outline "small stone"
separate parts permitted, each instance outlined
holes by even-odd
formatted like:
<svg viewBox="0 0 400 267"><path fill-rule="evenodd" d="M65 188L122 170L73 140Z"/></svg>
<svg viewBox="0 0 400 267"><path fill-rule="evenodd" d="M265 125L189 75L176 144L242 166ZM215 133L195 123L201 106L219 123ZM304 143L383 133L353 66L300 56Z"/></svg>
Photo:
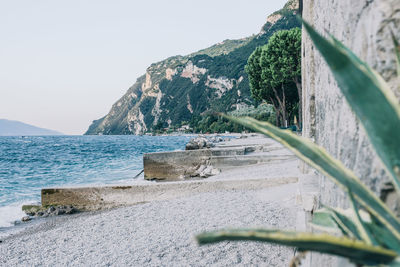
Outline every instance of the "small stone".
<svg viewBox="0 0 400 267"><path fill-rule="evenodd" d="M202 165L201 168L202 166L201 170L200 167L197 171L197 172L201 178L205 178L222 173L220 172L222 171L217 168L215 168L211 165L206 165L208 166Z"/></svg>
<svg viewBox="0 0 400 267"><path fill-rule="evenodd" d="M212 166L208 166L204 169L204 173L208 174L207 175L211 174L213 167Z"/></svg>
<svg viewBox="0 0 400 267"><path fill-rule="evenodd" d="M65 214L71 214L76 213L77 210L73 207L67 207L65 210Z"/></svg>
<svg viewBox="0 0 400 267"><path fill-rule="evenodd" d="M215 146L215 144L213 143L208 142L207 144L206 142L206 148L210 148Z"/></svg>
<svg viewBox="0 0 400 267"><path fill-rule="evenodd" d="M207 143L207 141L203 138L198 140L198 145L200 149L205 147Z"/></svg>
<svg viewBox="0 0 400 267"><path fill-rule="evenodd" d="M39 216L39 217L44 215L44 212L40 211L36 213L35 216Z"/></svg>
<svg viewBox="0 0 400 267"><path fill-rule="evenodd" d="M26 222L31 220L32 219L28 216L24 216L21 220L21 221Z"/></svg>
<svg viewBox="0 0 400 267"><path fill-rule="evenodd" d="M186 145L186 150L194 150L198 149L198 145L194 143L190 142L187 144Z"/></svg>
<svg viewBox="0 0 400 267"><path fill-rule="evenodd" d="M65 210L61 207L59 207L55 209L54 214L56 215L60 215L65 214Z"/></svg>
<svg viewBox="0 0 400 267"><path fill-rule="evenodd" d="M51 214L52 213L56 210L54 206L52 206L48 208L47 213Z"/></svg>
<svg viewBox="0 0 400 267"><path fill-rule="evenodd" d="M26 214L30 215L27 213L35 213L41 209L41 206L39 205L33 204L29 204L31 205L23 205L22 208L22 212L23 210Z"/></svg>
<svg viewBox="0 0 400 267"><path fill-rule="evenodd" d="M204 137L198 137L193 139L192 139L188 142L186 146L186 150L195 150L200 149L209 148L214 146L215 145L206 138Z"/></svg>
<svg viewBox="0 0 400 267"><path fill-rule="evenodd" d="M200 166L197 170L198 173L200 173L205 170L203 169L206 169L206 166L204 165L200 165Z"/></svg>
<svg viewBox="0 0 400 267"><path fill-rule="evenodd" d="M216 175L222 172L218 169L217 168L213 168L211 171L211 175Z"/></svg>

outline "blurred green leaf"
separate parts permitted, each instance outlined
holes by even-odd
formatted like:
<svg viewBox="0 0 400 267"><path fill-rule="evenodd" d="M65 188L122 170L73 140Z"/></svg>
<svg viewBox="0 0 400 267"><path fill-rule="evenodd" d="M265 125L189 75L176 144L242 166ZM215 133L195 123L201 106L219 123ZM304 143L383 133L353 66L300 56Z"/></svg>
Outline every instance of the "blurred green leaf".
<svg viewBox="0 0 400 267"><path fill-rule="evenodd" d="M374 245L378 245L378 244L374 237L370 232L370 230L366 225L361 218L356 201L352 192L351 189L348 189L348 193L352 207L353 213L355 214L353 222L354 222L361 237L363 241L364 241L368 244Z"/></svg>
<svg viewBox="0 0 400 267"><path fill-rule="evenodd" d="M360 240L362 240L361 233L360 235L359 229L354 221L354 219L344 213L344 211L340 211L339 209L330 208L326 208L331 211L333 219L340 229L342 229L342 233L344 231L346 236Z"/></svg>
<svg viewBox="0 0 400 267"><path fill-rule="evenodd" d="M400 259L398 258L397 257L394 261L388 264L387 265L387 266L392 267L400 267Z"/></svg>
<svg viewBox="0 0 400 267"><path fill-rule="evenodd" d="M328 230L328 232L332 232L333 229L339 230L344 236L355 239L362 240L361 236L357 227L355 223L354 224L354 219L349 216L343 211L339 209L329 208L331 207L325 207L325 208L318 210L313 213L312 224L313 227L318 226L315 228L321 227L320 230Z"/></svg>
<svg viewBox="0 0 400 267"><path fill-rule="evenodd" d="M350 238L354 238L361 240L358 230L354 222L354 215L349 214L354 212L351 210L344 210L337 208L326 207L321 209L314 212L313 215L311 226L319 230L335 233L340 230L342 234ZM366 220L361 216L364 224L367 229L371 233L378 244L384 247L395 251L400 254L400 241L372 215L368 217L370 219Z"/></svg>
<svg viewBox="0 0 400 267"><path fill-rule="evenodd" d="M320 209L313 212L312 220L310 224L312 227L323 231L335 233L341 231L346 236L346 232L340 229L335 221L332 216L332 212L325 208L322 209Z"/></svg>
<svg viewBox="0 0 400 267"><path fill-rule="evenodd" d="M373 214L370 214L371 222L366 224L366 225L370 230L370 231L381 246L391 249L395 251L400 254L400 240L394 236L392 232L383 225L381 223Z"/></svg>
<svg viewBox="0 0 400 267"><path fill-rule="evenodd" d="M197 236L197 239L200 245L229 240L249 240L273 243L276 244L296 247L301 251L314 251L341 256L348 258L354 262L361 264L374 265L391 263L396 258L397 254L393 251L379 247L369 245L363 242L357 240L353 240L346 237L337 237L325 234L321 234L299 233L288 231L257 229L239 229L235 230L227 230L204 233Z"/></svg>

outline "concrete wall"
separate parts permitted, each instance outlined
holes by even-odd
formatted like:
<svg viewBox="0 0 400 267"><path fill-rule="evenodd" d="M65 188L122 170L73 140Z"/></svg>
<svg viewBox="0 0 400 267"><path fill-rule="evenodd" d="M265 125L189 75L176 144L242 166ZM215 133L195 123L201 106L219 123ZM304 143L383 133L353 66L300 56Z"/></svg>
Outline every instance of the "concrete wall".
<svg viewBox="0 0 400 267"><path fill-rule="evenodd" d="M277 178L270 178L243 180L234 180L214 181L206 180L149 184L143 185L120 185L112 186L90 187L42 189L41 194L41 200L42 206L56 206L71 205L80 210L85 211L98 210L142 203L153 201L160 201L189 196L199 193L232 190L254 190L272 187L290 183L298 183L298 177L279 177Z"/></svg>
<svg viewBox="0 0 400 267"><path fill-rule="evenodd" d="M293 158L293 154L280 146L278 146L273 142L267 143L263 140L264 143L259 144L225 145L218 144L215 148L206 149L166 152L148 153L143 155L144 173L145 179L152 180L177 181L189 178L198 174L198 168L202 165L210 165L214 168L221 170L229 169L233 167L272 162L289 160Z"/></svg>
<svg viewBox="0 0 400 267"><path fill-rule="evenodd" d="M318 144L323 146L332 154L343 162L368 184L377 194L387 178L381 164L371 146L362 127L358 122L339 90L329 69L304 32L303 33L302 63L303 105L303 118L304 124L303 135L312 139ZM326 30L335 36L383 76L400 100L399 80L396 75L394 49L390 34L391 29L400 41L400 0L303 0L303 18L314 26L321 34ZM322 203L334 206L348 206L347 200L343 192L336 187L331 181L321 176L317 176L320 189L320 199ZM329 260L333 266L337 264L336 260L315 256L312 266L322 266L319 260L324 259L324 267ZM313 172L308 168L304 168L304 172Z"/></svg>
<svg viewBox="0 0 400 267"><path fill-rule="evenodd" d="M246 147L239 147L220 149L208 149L192 150L168 152L146 153L143 157L145 179L152 180L152 179L173 181L182 180L189 177L194 174L201 165L207 165L212 157L244 155L246 152Z"/></svg>

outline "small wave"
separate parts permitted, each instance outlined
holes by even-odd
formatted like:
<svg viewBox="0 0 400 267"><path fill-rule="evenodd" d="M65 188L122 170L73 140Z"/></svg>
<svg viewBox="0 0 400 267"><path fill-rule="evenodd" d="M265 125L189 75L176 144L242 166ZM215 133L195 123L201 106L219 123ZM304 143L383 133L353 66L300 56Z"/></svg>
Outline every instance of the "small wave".
<svg viewBox="0 0 400 267"><path fill-rule="evenodd" d="M73 187L91 185L103 185L119 183L131 183L144 182L142 173L137 179L133 179L143 168L143 154L158 151L171 151L175 149L184 149L184 145L190 139L185 137L148 137L126 136L57 136L52 137L28 137L20 139L16 137L0 138L0 177L0 235L4 228L11 227L24 216L20 206L32 199L36 202L40 200L40 189L51 187ZM25 144L20 142L32 143Z"/></svg>
<svg viewBox="0 0 400 267"><path fill-rule="evenodd" d="M22 210L22 205L34 202L32 201L23 201L25 202L21 202L13 203L11 204L6 206L0 207L0 227L9 227L14 225L16 221L20 220L25 214Z"/></svg>

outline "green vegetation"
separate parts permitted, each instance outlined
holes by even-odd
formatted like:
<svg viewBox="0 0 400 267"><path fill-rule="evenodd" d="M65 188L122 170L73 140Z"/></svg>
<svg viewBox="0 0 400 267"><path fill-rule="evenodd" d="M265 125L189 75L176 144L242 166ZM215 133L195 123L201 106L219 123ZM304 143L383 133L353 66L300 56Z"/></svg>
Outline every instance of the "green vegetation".
<svg viewBox="0 0 400 267"><path fill-rule="evenodd" d="M294 121L295 114L298 114L298 118L301 126L301 90L301 31L298 27L288 30L282 30L275 32L266 45L256 48L249 58L245 69L249 77L250 88L253 97L260 101L265 101L273 105L277 115L276 126L286 126Z"/></svg>
<svg viewBox="0 0 400 267"><path fill-rule="evenodd" d="M242 46L247 44L252 38L251 37L249 38L245 38L237 40L230 40L228 39L218 44L216 44L208 48L200 50L200 51L190 54L189 57L193 57L197 55L207 55L211 57L215 57L216 56L229 54L229 53Z"/></svg>
<svg viewBox="0 0 400 267"><path fill-rule="evenodd" d="M273 106L269 105L270 104L263 103L256 107L251 106L242 108L241 109L229 112L228 115L236 117L247 116L249 116L255 118L259 120L264 120L266 121L273 120L274 111Z"/></svg>
<svg viewBox="0 0 400 267"><path fill-rule="evenodd" d="M246 129L244 127L234 123L220 116L212 114L201 116L193 117L189 124L193 130L193 132L200 133L215 133L236 132L242 132Z"/></svg>
<svg viewBox="0 0 400 267"><path fill-rule="evenodd" d="M299 251L314 251L346 257L357 265L375 265L400 266L400 221L386 205L368 188L361 181L354 173L330 155L321 147L309 141L288 131L281 130L266 122L261 122L249 117L238 118L226 116L230 120L267 135L281 143L291 150L301 159L331 179L345 190L350 199L351 209L346 211L336 208L327 207L318 211L314 212L313 223L321 229L342 233L341 237L324 234L298 233L286 231L257 229L244 229L213 232L201 234L197 238L200 244L204 244L227 240L253 240L297 247ZM394 94L380 75L375 72L347 48L334 38L328 40L319 35L309 24L303 23L315 45L327 62L343 94L364 127L371 143L384 164L395 185L400 185L400 153L399 149L400 123L400 107Z"/></svg>
<svg viewBox="0 0 400 267"><path fill-rule="evenodd" d="M246 128L223 117L214 113L200 116L193 116L189 123L190 128L196 133L214 133L237 132L242 132L247 130ZM274 123L275 118L275 114L272 106L267 104L263 104L256 107L251 106L242 108L241 109L229 112L230 115L235 117L242 116L249 116L256 119L271 122L269 123Z"/></svg>
<svg viewBox="0 0 400 267"><path fill-rule="evenodd" d="M156 99L154 98L145 98L142 102L140 106L140 110L144 116L144 123L145 121L146 125L150 125L153 123L154 119L154 118L151 113L152 110L154 105L155 105Z"/></svg>
<svg viewBox="0 0 400 267"><path fill-rule="evenodd" d="M198 124L204 118L202 126L196 124L192 127L201 131L230 131L238 126L222 126L229 123L220 119L216 122L206 114L214 112L230 112L235 110L237 106L257 106L258 102L251 98L248 76L244 69L250 55L257 47L265 45L274 32L281 30L286 30L301 26L295 15L296 11L287 7L275 13L281 15L280 19L273 24L268 22L268 27L264 27L264 31L260 34L238 40L226 40L211 47L186 56L174 56L153 64L147 70L147 76L151 81L151 90L156 93L160 90L162 95L159 105L155 110L156 97L154 95L143 94L142 86L146 79L146 75L142 76L112 108L108 115L94 122L85 134L135 134L135 125L143 122L133 118L128 114L138 114L138 108L142 112L147 129L152 132L170 131L182 126L184 122L193 121ZM206 70L204 74L198 74L199 82L194 82L187 78L181 77L182 72L190 60L196 68L202 68ZM222 93L217 94L218 89L207 87L208 78L226 80L232 83L232 88L228 88ZM166 80L167 70L172 75ZM145 102L144 98L154 98ZM155 124L155 114L159 118ZM297 112L294 106L292 113Z"/></svg>
<svg viewBox="0 0 400 267"><path fill-rule="evenodd" d="M274 32L284 29L288 29L301 26L292 12L285 15L278 21L264 34L246 39L245 41L238 43L238 47L229 53L213 56L203 53L195 53L193 57L186 58L194 63L197 67L207 69L205 76L199 76L200 80L196 83L192 83L189 79L180 77L177 74L171 81L165 79L161 81L159 87L165 96L162 98L160 108L168 111L161 114L158 124L148 128L154 133L164 133L180 127L185 124L182 122L189 122L190 128L197 133L208 133L241 132L246 129L218 116L212 114L220 112L231 112L235 111L237 103L247 105L252 109L257 110L258 114L249 115L255 118L275 123L276 119L276 115L274 111L268 111L262 110L263 104L256 108L251 108L258 103L251 98L248 76L244 69L249 55L258 47L265 45ZM242 77L242 81L235 83L233 89L226 92L219 98L215 96L215 89L205 87L207 76L214 77L223 77L238 80ZM289 116L293 117L297 109L297 100L293 103L288 103L290 111ZM188 110L188 98L192 106L193 114ZM171 120L171 125L169 129L165 122L169 119ZM290 91L295 93L294 98L297 94L294 89ZM224 45L230 43L225 41Z"/></svg>

